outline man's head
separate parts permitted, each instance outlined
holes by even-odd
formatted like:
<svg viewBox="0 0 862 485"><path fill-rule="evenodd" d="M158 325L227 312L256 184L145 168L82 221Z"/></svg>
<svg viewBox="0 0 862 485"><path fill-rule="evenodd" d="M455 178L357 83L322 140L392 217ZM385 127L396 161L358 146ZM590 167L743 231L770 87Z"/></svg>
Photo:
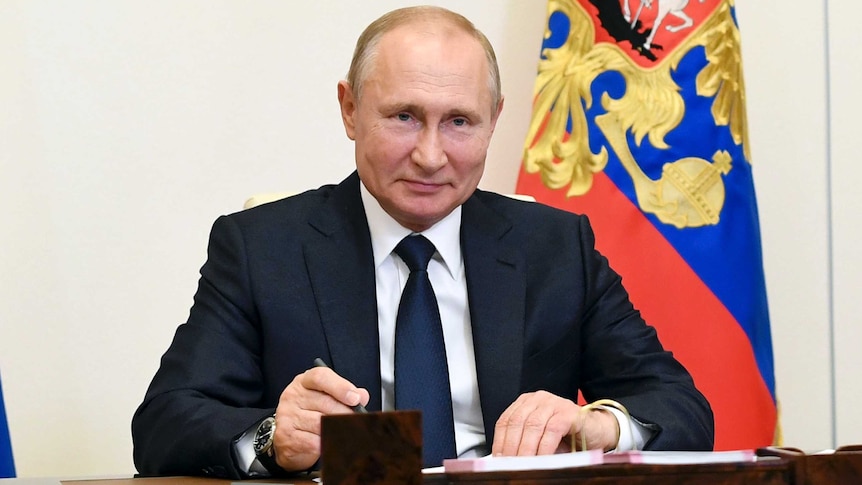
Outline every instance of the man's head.
<svg viewBox="0 0 862 485"><path fill-rule="evenodd" d="M502 105L499 76L493 50L485 37L466 18L444 9L433 7L414 7L390 12L371 24L359 38L347 81L339 82L338 95L347 134L355 143L357 169L364 184L385 210L402 225L416 231L423 231L443 218L472 194L481 178L488 146Z"/></svg>

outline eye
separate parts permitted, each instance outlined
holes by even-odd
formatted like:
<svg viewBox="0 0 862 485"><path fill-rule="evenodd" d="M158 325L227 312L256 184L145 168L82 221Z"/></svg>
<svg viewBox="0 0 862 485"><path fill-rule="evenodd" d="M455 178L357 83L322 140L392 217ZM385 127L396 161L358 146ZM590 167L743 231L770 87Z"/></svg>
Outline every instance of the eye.
<svg viewBox="0 0 862 485"><path fill-rule="evenodd" d="M452 122L454 126L459 127L466 126L468 122L467 121L466 119L462 118L454 118Z"/></svg>
<svg viewBox="0 0 862 485"><path fill-rule="evenodd" d="M410 121L411 117L409 114L405 113L398 113L396 116L399 121Z"/></svg>

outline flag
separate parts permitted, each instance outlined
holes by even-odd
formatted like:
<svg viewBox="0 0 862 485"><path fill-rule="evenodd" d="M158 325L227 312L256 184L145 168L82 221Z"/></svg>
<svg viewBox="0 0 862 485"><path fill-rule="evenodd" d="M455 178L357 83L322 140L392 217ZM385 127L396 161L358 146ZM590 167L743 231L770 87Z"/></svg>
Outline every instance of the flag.
<svg viewBox="0 0 862 485"><path fill-rule="evenodd" d="M16 476L12 451L11 442L2 391L2 380L0 380L0 478L12 478Z"/></svg>
<svg viewBox="0 0 862 485"><path fill-rule="evenodd" d="M664 346L687 368L715 411L716 450L752 448L774 444L778 430L773 361L758 218L750 158L739 33L733 0L549 0L548 22L539 62L532 116L516 191L558 208L588 215L595 230L598 249L607 256L646 321L655 327Z"/></svg>

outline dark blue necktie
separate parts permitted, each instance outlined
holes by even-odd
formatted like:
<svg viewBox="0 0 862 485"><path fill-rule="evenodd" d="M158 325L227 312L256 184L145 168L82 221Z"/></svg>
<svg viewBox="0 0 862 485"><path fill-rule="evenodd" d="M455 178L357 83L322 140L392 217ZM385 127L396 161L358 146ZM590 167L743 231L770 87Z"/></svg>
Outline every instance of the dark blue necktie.
<svg viewBox="0 0 862 485"><path fill-rule="evenodd" d="M425 467L441 465L444 458L455 458L454 426L449 378L442 327L437 301L427 271L427 265L435 251L434 245L422 235L412 235L404 238L395 249L396 254L407 264L410 274L402 294L397 314L395 337L395 408L403 410L412 409L421 410L423 427L423 459Z"/></svg>

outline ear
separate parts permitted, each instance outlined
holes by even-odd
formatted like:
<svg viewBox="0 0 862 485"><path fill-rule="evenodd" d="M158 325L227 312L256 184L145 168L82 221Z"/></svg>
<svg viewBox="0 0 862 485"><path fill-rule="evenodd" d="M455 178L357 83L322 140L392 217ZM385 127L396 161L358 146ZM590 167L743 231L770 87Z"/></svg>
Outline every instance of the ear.
<svg viewBox="0 0 862 485"><path fill-rule="evenodd" d="M337 88L338 98L340 106L342 119L348 139L355 140L355 127L356 103L352 88L346 80L339 81Z"/></svg>
<svg viewBox="0 0 862 485"><path fill-rule="evenodd" d="M491 128L491 132L493 132L496 126L497 120L498 120L503 108L505 99L506 98L502 97L501 98L496 108L496 110L492 117Z"/></svg>

